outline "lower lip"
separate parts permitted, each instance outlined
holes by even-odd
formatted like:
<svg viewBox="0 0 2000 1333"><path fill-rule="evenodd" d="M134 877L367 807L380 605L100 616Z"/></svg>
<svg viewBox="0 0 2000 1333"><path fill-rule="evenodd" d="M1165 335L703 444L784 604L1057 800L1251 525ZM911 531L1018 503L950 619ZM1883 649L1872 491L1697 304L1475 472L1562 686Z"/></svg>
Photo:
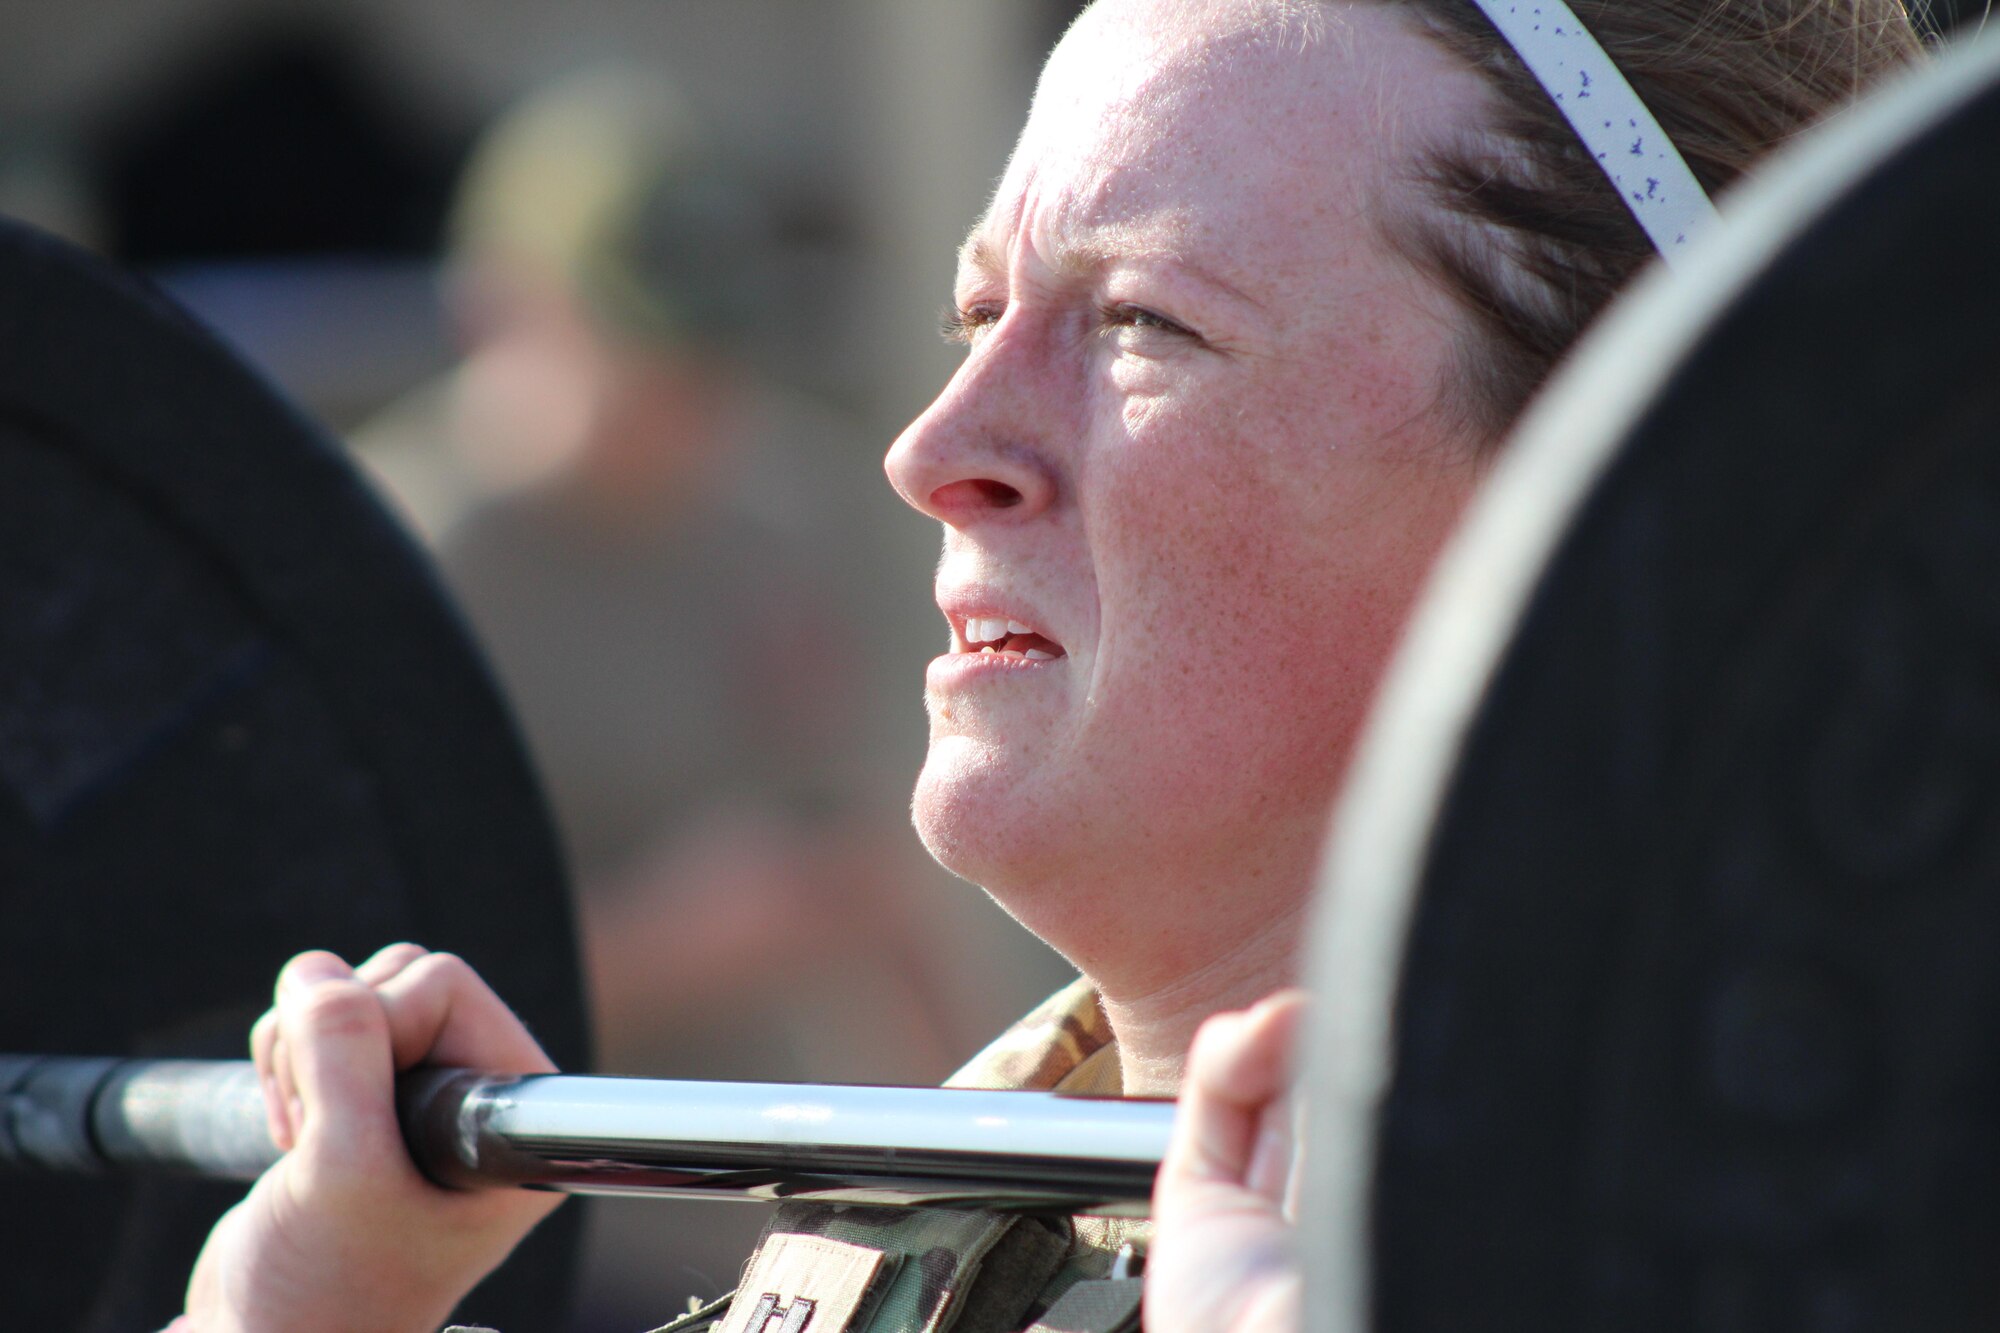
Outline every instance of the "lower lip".
<svg viewBox="0 0 2000 1333"><path fill-rule="evenodd" d="M945 654L932 660L927 671L927 683L933 688L980 678L1001 678L1009 675L1044 671L1059 665L1067 659L1061 656L1040 660L1014 654L965 652Z"/></svg>

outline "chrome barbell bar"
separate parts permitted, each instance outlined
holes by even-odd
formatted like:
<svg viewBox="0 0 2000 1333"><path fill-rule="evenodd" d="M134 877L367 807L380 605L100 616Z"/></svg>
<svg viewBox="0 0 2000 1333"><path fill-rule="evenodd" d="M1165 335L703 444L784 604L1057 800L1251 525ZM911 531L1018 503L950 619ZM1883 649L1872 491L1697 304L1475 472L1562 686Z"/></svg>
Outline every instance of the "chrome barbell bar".
<svg viewBox="0 0 2000 1333"><path fill-rule="evenodd" d="M397 1095L406 1141L417 1167L439 1184L460 1188L516 1186L580 1193L682 1196L1144 1216L1172 1123L1173 1102L1019 1091L679 1081L568 1075L507 1076L439 1068L401 1076ZM132 1060L0 1055L0 1169L97 1174L154 1170L232 1179L252 1179L276 1160L253 1065L246 1061Z"/></svg>

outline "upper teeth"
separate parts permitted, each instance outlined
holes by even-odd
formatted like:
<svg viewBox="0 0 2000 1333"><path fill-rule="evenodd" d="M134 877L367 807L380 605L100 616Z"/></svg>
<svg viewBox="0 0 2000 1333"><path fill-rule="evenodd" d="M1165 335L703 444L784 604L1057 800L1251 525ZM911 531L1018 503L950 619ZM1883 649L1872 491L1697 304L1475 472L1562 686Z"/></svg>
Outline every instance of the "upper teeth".
<svg viewBox="0 0 2000 1333"><path fill-rule="evenodd" d="M1022 635L1034 633L1031 628L1016 621L997 617L968 617L965 623L965 637L968 644L973 645L1003 641L1013 635Z"/></svg>

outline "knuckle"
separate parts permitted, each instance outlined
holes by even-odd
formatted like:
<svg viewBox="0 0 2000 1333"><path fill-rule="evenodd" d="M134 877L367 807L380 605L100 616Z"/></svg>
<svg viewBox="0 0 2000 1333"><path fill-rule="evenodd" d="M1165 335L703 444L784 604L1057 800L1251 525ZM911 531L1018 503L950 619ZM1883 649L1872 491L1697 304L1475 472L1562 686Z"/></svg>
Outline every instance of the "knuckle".
<svg viewBox="0 0 2000 1333"><path fill-rule="evenodd" d="M295 955L284 964L283 973L294 973L309 970L316 970L327 966L344 967L344 960L330 951L321 949L303 951Z"/></svg>
<svg viewBox="0 0 2000 1333"><path fill-rule="evenodd" d="M377 950L356 968L356 974L369 984L378 988L391 983L428 954L428 950L412 942L396 942Z"/></svg>
<svg viewBox="0 0 2000 1333"><path fill-rule="evenodd" d="M299 953L288 960L278 974L276 992L281 999L288 991L310 987L321 981L353 975L352 969L336 954L323 950L312 950Z"/></svg>
<svg viewBox="0 0 2000 1333"><path fill-rule="evenodd" d="M411 965L411 972L418 974L426 984L441 984L455 989L468 981L477 981L477 974L459 955L448 952L430 952Z"/></svg>
<svg viewBox="0 0 2000 1333"><path fill-rule="evenodd" d="M366 985L353 981L325 981L298 996L293 1013L302 1032L322 1037L339 1037L364 1035L382 1030L386 1024L380 1002Z"/></svg>
<svg viewBox="0 0 2000 1333"><path fill-rule="evenodd" d="M1204 1020L1197 1029L1193 1044L1197 1051L1211 1051L1228 1043L1233 1037L1241 1022L1241 1016L1234 1012L1224 1012L1211 1015Z"/></svg>
<svg viewBox="0 0 2000 1333"><path fill-rule="evenodd" d="M1241 1014L1224 1013L1211 1016L1198 1028L1190 1050L1189 1061L1191 1068L1203 1074L1212 1074L1228 1064L1241 1041L1244 1024Z"/></svg>
<svg viewBox="0 0 2000 1333"><path fill-rule="evenodd" d="M405 963L418 960L429 955L430 951L414 942L400 941L388 945L377 951L369 961L378 964Z"/></svg>

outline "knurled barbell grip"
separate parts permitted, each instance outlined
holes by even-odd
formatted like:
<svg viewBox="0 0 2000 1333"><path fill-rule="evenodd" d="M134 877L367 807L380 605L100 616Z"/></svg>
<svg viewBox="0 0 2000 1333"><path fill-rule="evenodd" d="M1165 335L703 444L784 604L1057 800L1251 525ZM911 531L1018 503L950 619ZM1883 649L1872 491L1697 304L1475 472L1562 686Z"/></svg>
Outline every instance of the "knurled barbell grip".
<svg viewBox="0 0 2000 1333"><path fill-rule="evenodd" d="M72 1174L159 1171L221 1179L253 1180L281 1156L269 1137L265 1106L253 1063L244 1061L160 1060L41 1056L0 1056L0 1167ZM469 1071L425 1068L399 1078L398 1101L407 1143L423 1171L441 1184L465 1189L513 1182L461 1165L476 1149L456 1142L464 1094L494 1080ZM483 1145L489 1158L495 1154L494 1144Z"/></svg>
<svg viewBox="0 0 2000 1333"><path fill-rule="evenodd" d="M157 1170L227 1179L254 1179L280 1155L269 1139L254 1066L246 1061L185 1061L0 1055L0 1165L11 1169L93 1174L125 1170Z"/></svg>

